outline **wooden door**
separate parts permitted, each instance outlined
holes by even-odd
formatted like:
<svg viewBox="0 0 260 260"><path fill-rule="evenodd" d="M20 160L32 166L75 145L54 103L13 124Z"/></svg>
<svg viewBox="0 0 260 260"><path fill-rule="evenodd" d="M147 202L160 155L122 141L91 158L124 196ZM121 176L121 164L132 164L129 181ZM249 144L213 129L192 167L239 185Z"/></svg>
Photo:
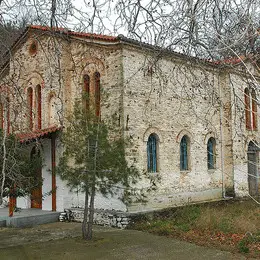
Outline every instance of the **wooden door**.
<svg viewBox="0 0 260 260"><path fill-rule="evenodd" d="M257 196L258 194L258 150L256 145L252 142L250 142L248 148L247 156L248 158L248 182L249 194L252 196Z"/></svg>
<svg viewBox="0 0 260 260"><path fill-rule="evenodd" d="M42 174L42 170L40 166L39 169L37 169L35 173L35 177L38 181L39 179L39 185L32 190L31 195L31 208L37 208L41 209L42 207ZM34 156L39 156L40 158L40 152L33 148L31 153L31 157Z"/></svg>

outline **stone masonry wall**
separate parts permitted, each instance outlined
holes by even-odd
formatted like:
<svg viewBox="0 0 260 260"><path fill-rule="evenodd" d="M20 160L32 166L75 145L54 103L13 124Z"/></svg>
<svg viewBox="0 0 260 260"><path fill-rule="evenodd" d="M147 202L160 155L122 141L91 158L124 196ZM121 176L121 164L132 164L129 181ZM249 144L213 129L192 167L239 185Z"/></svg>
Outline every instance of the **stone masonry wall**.
<svg viewBox="0 0 260 260"><path fill-rule="evenodd" d="M127 227L131 221L131 216L129 213L118 211L104 210L100 210L96 209L94 215L94 224L105 226L109 226L114 227L121 228L123 229ZM69 213L71 217L70 221L83 222L84 214L84 210L79 208L72 208L64 210L66 213L71 212ZM64 217L60 217L60 220L63 221L66 219L65 214L64 215Z"/></svg>
<svg viewBox="0 0 260 260"><path fill-rule="evenodd" d="M75 99L81 97L83 85L83 75L89 74L91 81L90 89L92 102L94 95L94 73L99 71L102 92L101 99L101 118L110 122L114 117L116 121L115 126L120 127L120 120L122 120L122 73L121 50L117 45L109 44L109 45L91 40L87 41L83 39L75 38L68 40L64 37L57 37L48 32L29 31L27 38L14 50L12 61L10 63L10 73L4 80L4 84L11 86L12 92L11 99L11 126L13 132L25 132L30 133L36 130L37 126L37 103L36 86L40 84L42 95L41 101L42 110L42 130L54 125L59 126L62 122L66 127L66 122L64 119L72 111ZM69 191L65 182L60 180L57 175L57 209L62 210L66 207L79 206L84 205L84 197L80 192L78 195ZM125 211L126 207L118 197L109 199L97 194L96 205L100 208L115 209ZM33 130L29 129L27 91L28 87L33 89ZM44 175L44 184L49 184L42 189L45 191L50 185L51 176L49 172ZM59 155L63 148L56 146L56 160L58 165ZM48 157L45 163L44 169L51 169L51 163ZM50 197L49 196L43 204L49 206L45 209L50 209L49 204ZM36 50L31 53L32 42L37 44Z"/></svg>
<svg viewBox="0 0 260 260"><path fill-rule="evenodd" d="M254 77L254 78L244 74L244 70L240 69L240 73L230 73L230 84L233 90L232 96L231 96L233 120L232 121L232 137L233 143L232 147L233 157L233 167L234 181L235 191L237 196L248 196L249 192L248 179L248 162L247 153L249 142L253 141L259 144L260 143L259 130L260 124L258 115L257 126L256 130L247 130L245 122L245 105L244 92L245 88L253 87L256 91L256 96L259 97L260 93L258 88L256 87L258 83L259 79L257 72L251 69L250 71ZM259 177L259 169L258 171L258 179ZM257 109L259 111L259 105ZM250 69L250 66L247 67Z"/></svg>
<svg viewBox="0 0 260 260"><path fill-rule="evenodd" d="M219 72L216 68L194 63L187 59L181 59L173 55L166 55L155 53L149 53L143 50L139 51L130 47L126 47L123 52L124 58L124 116L125 132L132 142L127 151L129 162L135 164L143 174L143 179L135 186L140 192L140 201L143 194L146 195L145 202L137 202L128 207L128 211L142 211L179 205L193 202L220 199L222 194L221 147L220 143L221 139L219 96ZM158 158L159 170L155 173L147 173L147 153L146 149L148 137L152 132L158 136ZM190 138L190 160L189 171L180 171L180 141L185 134ZM207 165L207 140L213 136L216 140L216 169L208 170Z"/></svg>

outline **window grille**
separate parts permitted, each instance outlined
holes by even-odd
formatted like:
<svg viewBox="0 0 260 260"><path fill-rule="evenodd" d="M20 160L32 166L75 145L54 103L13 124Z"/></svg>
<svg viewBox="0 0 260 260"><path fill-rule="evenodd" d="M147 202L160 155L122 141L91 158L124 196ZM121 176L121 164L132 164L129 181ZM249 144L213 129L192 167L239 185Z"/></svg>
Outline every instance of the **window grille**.
<svg viewBox="0 0 260 260"><path fill-rule="evenodd" d="M155 135L153 134L151 134L148 139L147 146L147 157L148 164L147 169L148 167L148 172L157 172L157 139Z"/></svg>

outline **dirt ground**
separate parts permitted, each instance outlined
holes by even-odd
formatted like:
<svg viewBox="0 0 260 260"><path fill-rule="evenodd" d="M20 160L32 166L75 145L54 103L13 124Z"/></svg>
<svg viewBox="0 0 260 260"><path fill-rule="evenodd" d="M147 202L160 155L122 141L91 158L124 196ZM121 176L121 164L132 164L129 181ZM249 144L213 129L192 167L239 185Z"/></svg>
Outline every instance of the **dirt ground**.
<svg viewBox="0 0 260 260"><path fill-rule="evenodd" d="M31 228L20 229L14 228L0 228L0 259L14 260L47 259L101 259L105 260L114 259L122 260L143 259L155 260L162 259L175 259L182 260L190 259L194 260L199 259L231 259L235 260L240 259L247 259L243 256L210 248L203 247L175 239L157 236L151 234L133 230L123 230L97 226L94 227L94 237L93 241L83 241L81 238L81 223L62 223L58 222L56 223L42 225Z"/></svg>

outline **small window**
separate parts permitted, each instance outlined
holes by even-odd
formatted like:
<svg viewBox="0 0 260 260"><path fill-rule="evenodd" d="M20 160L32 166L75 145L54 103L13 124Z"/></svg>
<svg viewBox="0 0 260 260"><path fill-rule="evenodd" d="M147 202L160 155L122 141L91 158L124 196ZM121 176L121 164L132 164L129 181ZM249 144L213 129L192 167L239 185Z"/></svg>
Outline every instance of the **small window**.
<svg viewBox="0 0 260 260"><path fill-rule="evenodd" d="M244 92L245 102L245 113L246 129L251 130L256 130L257 128L257 99L255 90L252 88L246 88Z"/></svg>
<svg viewBox="0 0 260 260"><path fill-rule="evenodd" d="M251 111L250 106L250 97L249 90L247 87L244 92L245 100L245 113L246 127L247 129L251 129L251 114L250 109Z"/></svg>
<svg viewBox="0 0 260 260"><path fill-rule="evenodd" d="M210 138L209 139L207 145L207 161L208 169L215 169L216 167L216 142L214 138L212 137Z"/></svg>
<svg viewBox="0 0 260 260"><path fill-rule="evenodd" d="M27 97L28 113L28 121L29 129L32 130L33 128L33 91L31 87L27 89Z"/></svg>
<svg viewBox="0 0 260 260"><path fill-rule="evenodd" d="M89 111L89 102L90 86L90 79L89 75L84 75L83 80L82 98L83 109L85 112Z"/></svg>
<svg viewBox="0 0 260 260"><path fill-rule="evenodd" d="M257 102L256 93L254 89L253 88L251 92L252 106L252 129L255 130L257 129Z"/></svg>
<svg viewBox="0 0 260 260"><path fill-rule="evenodd" d="M35 55L36 54L38 49L38 45L37 41L33 40L30 45L29 48L29 54L31 55Z"/></svg>
<svg viewBox="0 0 260 260"><path fill-rule="evenodd" d="M147 166L148 172L152 173L153 172L157 172L158 170L158 160L157 162L158 150L157 137L155 134L151 134L148 139L147 146Z"/></svg>
<svg viewBox="0 0 260 260"><path fill-rule="evenodd" d="M42 100L41 87L42 86L38 85L36 87L36 92L37 108L37 125L38 129L41 129L42 125Z"/></svg>
<svg viewBox="0 0 260 260"><path fill-rule="evenodd" d="M184 135L181 140L180 145L180 170L182 171L189 170L189 147L190 143L189 138L187 135Z"/></svg>
<svg viewBox="0 0 260 260"><path fill-rule="evenodd" d="M96 72L95 75L95 102L96 116L99 117L100 115L100 73Z"/></svg>

